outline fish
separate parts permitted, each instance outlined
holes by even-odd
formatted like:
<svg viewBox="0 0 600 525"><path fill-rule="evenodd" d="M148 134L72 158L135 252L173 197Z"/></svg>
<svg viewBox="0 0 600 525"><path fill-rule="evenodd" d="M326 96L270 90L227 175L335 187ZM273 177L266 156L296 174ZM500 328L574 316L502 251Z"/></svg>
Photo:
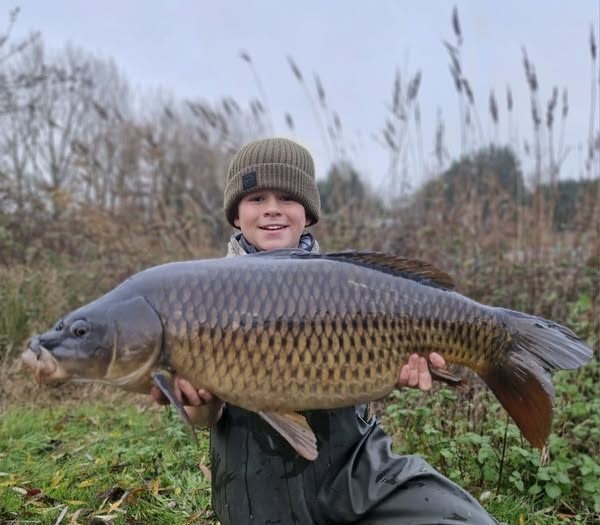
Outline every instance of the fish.
<svg viewBox="0 0 600 525"><path fill-rule="evenodd" d="M108 293L62 317L50 331L33 336L21 360L32 369L39 382L62 380L105 383L131 391L147 393L156 384L191 426L185 410L174 394L173 378L180 375L197 388L204 388L223 401L258 413L290 443L302 457L313 461L318 455L318 442L301 411L349 406L383 398L396 388L400 368L412 352L427 357L432 351L441 354L447 363L469 367L483 379L532 446L543 448L551 431L554 391L551 374L556 370L580 368L592 359L592 349L568 328L549 320L504 308L481 304L455 291L452 277L427 262L366 250L315 254L296 249L280 249L238 257L172 262L137 272ZM458 385L464 381L459 377L442 373L440 378Z"/></svg>

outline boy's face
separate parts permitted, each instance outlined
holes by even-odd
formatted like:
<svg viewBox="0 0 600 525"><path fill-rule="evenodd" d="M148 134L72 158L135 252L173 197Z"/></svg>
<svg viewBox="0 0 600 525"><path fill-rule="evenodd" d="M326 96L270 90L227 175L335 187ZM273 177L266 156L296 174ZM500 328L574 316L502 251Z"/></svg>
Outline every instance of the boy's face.
<svg viewBox="0 0 600 525"><path fill-rule="evenodd" d="M234 222L247 240L259 250L263 251L281 248L297 248L304 229L310 222L307 218L304 207L284 192L268 190L260 190L244 196L238 206L238 215Z"/></svg>

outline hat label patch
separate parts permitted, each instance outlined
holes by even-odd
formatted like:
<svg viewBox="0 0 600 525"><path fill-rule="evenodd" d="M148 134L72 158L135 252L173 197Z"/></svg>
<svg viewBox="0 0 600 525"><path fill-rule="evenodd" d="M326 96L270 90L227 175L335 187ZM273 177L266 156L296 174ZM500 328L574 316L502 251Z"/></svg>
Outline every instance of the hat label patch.
<svg viewBox="0 0 600 525"><path fill-rule="evenodd" d="M243 190L246 191L251 189L257 186L257 181L256 172L254 171L246 174L242 176L242 180Z"/></svg>

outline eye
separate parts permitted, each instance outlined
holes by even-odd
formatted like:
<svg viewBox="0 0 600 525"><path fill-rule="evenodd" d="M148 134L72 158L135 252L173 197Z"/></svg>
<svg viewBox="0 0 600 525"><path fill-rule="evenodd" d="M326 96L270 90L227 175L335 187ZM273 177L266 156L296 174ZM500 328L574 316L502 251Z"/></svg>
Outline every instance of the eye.
<svg viewBox="0 0 600 525"><path fill-rule="evenodd" d="M71 325L70 330L73 336L78 337L82 337L87 334L89 330L89 326L87 322L83 320L77 320Z"/></svg>
<svg viewBox="0 0 600 525"><path fill-rule="evenodd" d="M255 194L248 197L248 201L253 202L259 202L263 200L263 195L261 194Z"/></svg>
<svg viewBox="0 0 600 525"><path fill-rule="evenodd" d="M294 201L294 199L291 195L287 194L282 194L280 197L281 200L284 201Z"/></svg>

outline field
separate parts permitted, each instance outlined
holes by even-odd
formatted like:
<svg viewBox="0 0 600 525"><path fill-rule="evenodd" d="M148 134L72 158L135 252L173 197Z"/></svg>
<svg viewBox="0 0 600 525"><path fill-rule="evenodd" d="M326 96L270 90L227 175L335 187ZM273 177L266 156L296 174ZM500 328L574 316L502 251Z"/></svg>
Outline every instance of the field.
<svg viewBox="0 0 600 525"><path fill-rule="evenodd" d="M15 358L28 334L51 325L61 312L93 296L102 270L88 268L85 273L55 265L56 261L43 270L15 266L1 271L0 324L5 343L0 389L0 519L54 523L62 517L64 523L212 523L207 432L201 434L201 449L196 449L186 429L173 412L157 407L144 396L119 393L102 388L67 385L39 389ZM556 375L557 395L554 431L543 454L528 445L489 392L473 376L467 393L439 387L429 394L406 389L375 405L383 427L394 436L395 450L401 453L417 453L476 496L497 518L514 524L595 523L600 513L600 463L600 367L596 358L592 364L575 373L563 372ZM511 263L472 270L464 268L460 284L470 295L505 306L521 308L563 320L598 350L597 296L599 271L581 264L574 279L572 260L543 266L543 282L555 284L544 288L533 308L527 304L530 296L524 295L521 275L534 267ZM100 285L109 289L113 276ZM573 288L556 287L570 282ZM88 296L73 291L83 289Z"/></svg>
<svg viewBox="0 0 600 525"><path fill-rule="evenodd" d="M222 214L223 178L232 152L245 141L263 135L270 112L257 101L244 109L228 97L213 105L202 101L154 101L143 114L135 113L126 82L110 64L80 52L45 62L42 43L34 38L16 44L15 51L0 61L0 71L10 82L0 83L0 415L0 523L84 524L217 523L210 508L210 471L207 430L202 432L198 449L173 411L158 407L145 396L127 394L96 386L37 387L18 359L30 335L47 330L61 315L109 290L135 271L166 261L222 256L231 231ZM556 409L552 436L543 452L530 448L481 381L468 375L469 389L461 393L439 385L430 393L404 389L373 405L383 426L393 437L398 454L419 454L474 495L496 518L512 525L590 524L600 522L600 173L600 130L597 123L597 78L591 78L590 130L584 130L581 173L560 173L567 148L560 138L568 116L568 97L552 86L544 103L534 66L524 51L523 62L531 107L514 109L509 87L505 110L491 97L487 124L461 66L462 33L457 19L452 21L456 42L448 46L450 66L462 119L460 125L461 151L447 153L440 122L433 155L407 168L423 139L420 135L418 100L421 72L395 79L388 118L377 135L389 160L390 188L374 190L345 158L342 120L329 106L318 76L315 91L290 57L291 75L302 85L331 150L340 158L318 177L323 217L312 230L325 252L351 248L370 249L426 260L452 275L460 292L481 302L535 314L567 325L594 349L595 359L581 370L556 374ZM532 131L523 144L498 136L498 111L509 121L514 110L532 112ZM592 27L589 52L592 71L597 71L597 41ZM294 120L286 114L289 135L294 135ZM252 57L241 56L252 69Z"/></svg>
<svg viewBox="0 0 600 525"><path fill-rule="evenodd" d="M0 424L0 520L53 524L62 517L65 523L174 523L216 523L210 508L210 478L207 431L200 433L200 448L196 447L187 431L172 410L154 408L146 399L114 394L98 388L71 388L63 402L53 399L61 394L41 391L29 383L27 397L4 411ZM446 388L428 395L417 392L399 392L381 406L382 424L393 436L397 453L418 453L482 501L485 507L499 519L511 523L551 524L556 523L596 523L599 515L600 469L598 462L600 435L600 392L597 361L594 366L577 374L577 381L567 374L558 379L558 396L555 426L545 457L524 443L518 431L487 393L480 393L476 402L466 394L462 397ZM485 412L476 419L472 416L477 407Z"/></svg>

